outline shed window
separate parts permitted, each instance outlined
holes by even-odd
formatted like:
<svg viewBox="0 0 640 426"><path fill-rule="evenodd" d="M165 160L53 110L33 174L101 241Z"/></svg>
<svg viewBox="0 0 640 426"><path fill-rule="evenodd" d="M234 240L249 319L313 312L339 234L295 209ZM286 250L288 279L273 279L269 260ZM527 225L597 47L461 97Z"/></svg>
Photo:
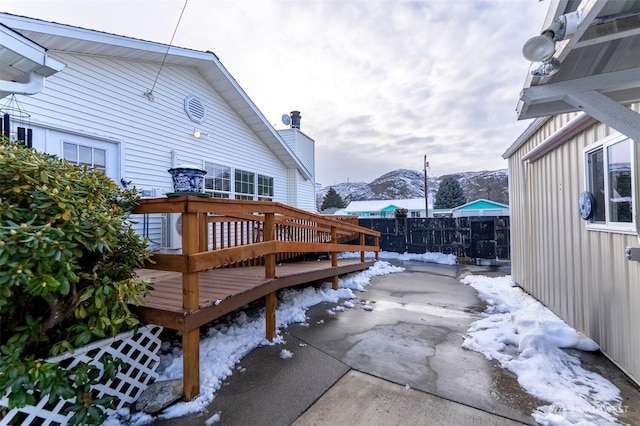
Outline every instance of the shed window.
<svg viewBox="0 0 640 426"><path fill-rule="evenodd" d="M591 229L605 229L631 231L635 229L633 225L636 206L634 198L635 190L635 172L632 160L634 156L634 142L620 134L604 141L600 144L589 148L585 154L586 187L594 198L593 215L589 222Z"/></svg>

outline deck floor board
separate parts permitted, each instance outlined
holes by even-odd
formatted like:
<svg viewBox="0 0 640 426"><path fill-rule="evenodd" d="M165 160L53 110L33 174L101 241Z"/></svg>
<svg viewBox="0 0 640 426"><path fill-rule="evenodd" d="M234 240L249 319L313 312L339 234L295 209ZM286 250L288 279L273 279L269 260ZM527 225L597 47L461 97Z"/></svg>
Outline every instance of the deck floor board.
<svg viewBox="0 0 640 426"><path fill-rule="evenodd" d="M276 278L264 278L264 266L252 266L233 268L217 268L199 274L199 310L189 311L182 308L182 277L181 273L150 270L140 270L137 275L142 278L150 278L153 282L153 288L143 299L143 304L137 308L143 320L176 329L185 325L179 318L197 314L189 326L193 326L195 320L198 326L203 321L208 321L236 309L250 301L256 300L278 289L311 282L333 276L366 269L373 264L373 260L361 263L359 259L339 259L337 267L332 267L329 260L284 263L276 265Z"/></svg>

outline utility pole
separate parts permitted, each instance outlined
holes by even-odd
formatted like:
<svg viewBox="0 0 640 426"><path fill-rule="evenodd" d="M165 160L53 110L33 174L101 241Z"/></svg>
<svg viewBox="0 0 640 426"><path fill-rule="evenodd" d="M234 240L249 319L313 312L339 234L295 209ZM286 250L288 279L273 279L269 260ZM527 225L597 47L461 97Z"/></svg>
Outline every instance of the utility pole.
<svg viewBox="0 0 640 426"><path fill-rule="evenodd" d="M428 218L428 180L427 175L429 164L427 161L427 155L425 155L424 158L424 183L425 205L425 217Z"/></svg>

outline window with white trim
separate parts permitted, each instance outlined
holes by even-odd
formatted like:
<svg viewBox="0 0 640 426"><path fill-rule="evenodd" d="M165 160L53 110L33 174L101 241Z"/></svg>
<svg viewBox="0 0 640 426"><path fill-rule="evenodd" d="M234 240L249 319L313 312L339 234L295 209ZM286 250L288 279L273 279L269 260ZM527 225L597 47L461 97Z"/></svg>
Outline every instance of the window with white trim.
<svg viewBox="0 0 640 426"><path fill-rule="evenodd" d="M273 201L274 193L274 181L273 177L258 174L258 187L257 185L258 193L258 200L263 201Z"/></svg>
<svg viewBox="0 0 640 426"><path fill-rule="evenodd" d="M231 192L231 167L220 165L206 161L204 163L204 168L207 173L204 180L204 191L211 194L215 198L230 198Z"/></svg>
<svg viewBox="0 0 640 426"><path fill-rule="evenodd" d="M593 214L587 226L591 229L621 231L635 231L634 220L637 204L634 199L635 190L636 172L634 165L635 151L635 145L630 139L623 135L615 135L604 140L598 144L585 150L585 161L586 187L593 197Z"/></svg>
<svg viewBox="0 0 640 426"><path fill-rule="evenodd" d="M85 165L91 167L106 173L106 150L78 144L65 142L63 144L63 156L65 160L74 165Z"/></svg>
<svg viewBox="0 0 640 426"><path fill-rule="evenodd" d="M242 200L253 200L255 195L255 173L236 169L235 172L235 183L234 187L235 195L235 199Z"/></svg>

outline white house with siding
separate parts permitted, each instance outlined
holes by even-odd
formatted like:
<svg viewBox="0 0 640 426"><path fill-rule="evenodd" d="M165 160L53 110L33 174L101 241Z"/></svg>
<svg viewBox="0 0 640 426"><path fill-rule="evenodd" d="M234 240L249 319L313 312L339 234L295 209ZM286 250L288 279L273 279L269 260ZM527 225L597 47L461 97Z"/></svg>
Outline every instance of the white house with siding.
<svg viewBox="0 0 640 426"><path fill-rule="evenodd" d="M502 156L508 160L510 189L512 274L514 281L573 327L590 337L600 345L601 351L636 381L640 383L640 251L640 28L640 1L583 0L574 2L552 1L543 29L564 20L577 19L575 31L553 45L556 73L528 75L517 107L518 119L535 119L526 130Z"/></svg>
<svg viewBox="0 0 640 426"><path fill-rule="evenodd" d="M281 137L294 154L302 163L307 169L311 175L315 177L315 141L301 131L299 127L290 127L292 128L277 130ZM316 189L316 185L311 185L308 179L294 170L289 176L289 192L287 204L299 207L309 211L316 211L315 204L309 205L310 200L315 199Z"/></svg>
<svg viewBox="0 0 640 426"><path fill-rule="evenodd" d="M58 73L49 73L43 90L35 94L8 96L9 91L0 102L16 102L30 115L27 123L17 123L32 129L34 148L80 164L88 164L102 170L117 183L134 185L146 196L160 196L173 190L169 169L180 164L192 164L207 170L205 189L216 197L278 201L308 211L315 211L314 141L296 128L277 132L212 52L203 52L20 16L0 13L0 23L44 49ZM146 217L136 226L158 246L163 246L162 229L168 218Z"/></svg>

